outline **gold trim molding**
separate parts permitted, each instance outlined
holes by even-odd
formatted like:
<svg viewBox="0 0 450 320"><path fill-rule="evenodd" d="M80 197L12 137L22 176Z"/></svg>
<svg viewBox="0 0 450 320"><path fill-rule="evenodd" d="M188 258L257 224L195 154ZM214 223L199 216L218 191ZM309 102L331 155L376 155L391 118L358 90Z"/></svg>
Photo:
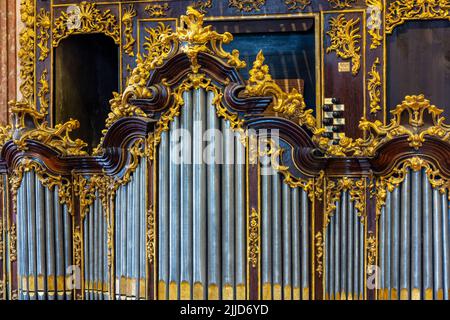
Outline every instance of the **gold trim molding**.
<svg viewBox="0 0 450 320"><path fill-rule="evenodd" d="M392 2L387 9L386 18L386 34L392 34L395 27L404 23L409 20L421 20L442 19L446 19L450 20L450 0L397 0Z"/></svg>
<svg viewBox="0 0 450 320"><path fill-rule="evenodd" d="M53 47L57 47L62 39L66 38L72 34L91 33L103 33L112 38L116 44L120 44L120 27L115 16L111 12L110 10L100 11L97 7L96 3L91 3L84 1L77 6L79 9L79 13L75 18L79 19L80 26L69 27L71 21L74 17L69 15L67 11L62 11L60 16L55 21L52 30L53 34L52 43Z"/></svg>

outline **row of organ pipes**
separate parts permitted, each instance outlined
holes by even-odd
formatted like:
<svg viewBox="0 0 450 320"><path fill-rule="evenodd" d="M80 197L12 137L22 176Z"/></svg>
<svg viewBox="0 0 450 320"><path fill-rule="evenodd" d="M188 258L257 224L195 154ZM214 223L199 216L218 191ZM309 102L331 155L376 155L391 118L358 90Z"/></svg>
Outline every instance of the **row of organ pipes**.
<svg viewBox="0 0 450 320"><path fill-rule="evenodd" d="M231 129L230 122L218 116L213 102L215 94L202 88L183 93L184 106L162 134L155 161L157 241L157 299L245 299L247 292L247 249L248 226L246 152L242 137ZM403 182L387 194L386 202L378 218L378 264L377 299L450 299L450 268L449 205L448 194L432 187L426 172L409 169ZM146 247L148 188L147 157L142 157L129 182L118 187L109 217L97 190L83 222L83 274L85 299L146 299L148 278ZM61 203L58 185L47 187L33 170L25 172L17 192L18 299L72 299L72 246L72 216L66 204ZM307 192L300 187L293 188L284 182L284 176L272 170L269 156L260 156L260 206L261 248L260 291L262 299L311 299L311 230L312 206ZM324 255L324 299L366 299L365 259L366 227L347 189L343 190L326 227ZM111 225L114 231L112 252L108 252L108 229ZM211 128L222 133L220 141L215 135L204 136ZM182 129L190 134L181 137L177 129ZM262 166L271 168L268 175ZM112 265L107 264L110 256Z"/></svg>

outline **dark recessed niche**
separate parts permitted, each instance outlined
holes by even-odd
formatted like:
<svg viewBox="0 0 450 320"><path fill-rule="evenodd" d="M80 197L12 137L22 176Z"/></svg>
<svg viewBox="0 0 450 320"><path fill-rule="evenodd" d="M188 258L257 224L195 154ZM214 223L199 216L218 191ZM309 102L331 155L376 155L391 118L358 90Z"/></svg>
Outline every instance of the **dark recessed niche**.
<svg viewBox="0 0 450 320"><path fill-rule="evenodd" d="M409 21L395 28L393 34L387 37L387 109L394 109L397 104L401 103L406 95L424 94L431 103L444 110L445 118L450 118L450 22L443 20L431 20L429 21Z"/></svg>
<svg viewBox="0 0 450 320"><path fill-rule="evenodd" d="M219 21L209 21L218 32L231 32L234 40L228 45L223 45L226 50L238 49L240 53L240 58L247 62L247 67L240 71L245 81L249 78L249 71L252 67L258 53L261 49L265 57L265 62L269 67L271 75L284 90L295 88L303 92L307 107L312 107L316 106L316 72L315 27L313 18L298 18L294 19L273 19L251 20Z"/></svg>
<svg viewBox="0 0 450 320"><path fill-rule="evenodd" d="M110 109L109 101L112 97L112 91L118 91L119 85L119 64L118 47L111 38L101 34L90 34L88 35L75 35L63 40L55 50L54 89L54 118L56 123L61 123L73 118L79 120L80 128L73 131L72 137L82 139L88 143L90 150L98 144L101 137L101 132Z"/></svg>

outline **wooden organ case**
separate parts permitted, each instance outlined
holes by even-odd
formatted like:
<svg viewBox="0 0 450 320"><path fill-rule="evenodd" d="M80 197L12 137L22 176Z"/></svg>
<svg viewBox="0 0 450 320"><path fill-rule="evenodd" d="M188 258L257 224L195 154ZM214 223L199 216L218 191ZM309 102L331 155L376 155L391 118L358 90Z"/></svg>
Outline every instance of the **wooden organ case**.
<svg viewBox="0 0 450 320"><path fill-rule="evenodd" d="M444 123L443 110L433 105L423 94L408 95L389 110L386 106L386 35L408 20L449 20L449 4L446 0L423 4L413 0L241 1L104 1L100 3L80 1L69 4L64 0L42 1L21 0L24 29L21 33L21 100L10 103L11 124L1 128L0 277L0 297L4 299L38 300L169 299L285 299L304 300L449 299L450 291L450 181L450 127ZM55 124L53 55L60 42L74 34L106 34L119 46L120 93L114 93L99 144L90 152L87 142L71 137L80 123L74 119ZM233 47L233 35L213 29L214 22L222 29L226 21L263 21L267 19L308 19L315 38L314 88L304 79L282 81L273 77L261 50L252 61L244 61ZM324 118L335 117L331 124L339 126L338 134L328 134ZM312 88L315 105L307 106L304 97ZM80 20L72 21L74 11Z"/></svg>

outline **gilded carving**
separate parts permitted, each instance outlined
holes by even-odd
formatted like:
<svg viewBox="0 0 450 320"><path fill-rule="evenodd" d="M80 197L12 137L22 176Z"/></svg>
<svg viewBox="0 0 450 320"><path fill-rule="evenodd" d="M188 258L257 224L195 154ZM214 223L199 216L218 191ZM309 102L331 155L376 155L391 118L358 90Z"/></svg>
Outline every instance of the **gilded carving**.
<svg viewBox="0 0 450 320"><path fill-rule="evenodd" d="M10 104L12 116L13 128L13 132L19 133L14 138L14 143L22 150L27 150L27 140L31 140L38 141L55 149L64 155L83 155L88 154L83 149L87 144L80 139L72 140L69 135L73 130L79 127L79 121L71 119L65 123L61 124L57 124L54 128L49 127L47 121L45 121L46 113L35 110L33 107L26 103L12 102ZM25 123L25 118L31 119L34 126L35 127L30 129Z"/></svg>
<svg viewBox="0 0 450 320"><path fill-rule="evenodd" d="M23 29L20 31L19 38L20 49L18 52L18 56L20 64L19 77L20 75L20 86L19 86L23 101L34 105L34 76L35 54L35 46L36 36L35 31L34 0L21 0L20 7L20 14L21 20L24 25Z"/></svg>
<svg viewBox="0 0 450 320"><path fill-rule="evenodd" d="M226 52L222 47L222 44L228 44L233 40L233 36L228 32L221 34L214 31L210 25L203 27L204 19L203 21L204 15L197 11L191 7L188 7L187 14L180 17L181 27L177 28L177 32L168 35L164 35L160 37L161 42L174 41L184 45L179 48L191 59L191 68L194 74L199 72L200 66L197 60L198 53L208 53L213 54L222 59L225 59L229 65L238 68L243 68L246 66L246 62L240 60L238 50L234 50L230 53Z"/></svg>
<svg viewBox="0 0 450 320"><path fill-rule="evenodd" d="M259 221L259 214L255 208L252 208L248 224L248 260L252 268L256 268L258 264L258 257L260 249Z"/></svg>
<svg viewBox="0 0 450 320"><path fill-rule="evenodd" d="M386 203L387 191L393 192L405 179L409 169L417 171L424 169L432 188L437 189L444 194L450 190L450 182L441 176L439 170L430 162L420 157L416 156L403 162L392 170L390 173L377 179L376 184L376 189L377 197L376 206L377 218L381 213L382 208Z"/></svg>
<svg viewBox="0 0 450 320"><path fill-rule="evenodd" d="M294 11L299 10L304 10L307 6L311 5L311 0L284 0L285 4L288 6L288 10Z"/></svg>
<svg viewBox="0 0 450 320"><path fill-rule="evenodd" d="M167 14L168 9L169 11L169 3L165 3L163 4L155 4L147 5L144 10L145 10L150 17L165 17Z"/></svg>
<svg viewBox="0 0 450 320"><path fill-rule="evenodd" d="M89 210L89 208L97 197L101 200L102 206L104 210L105 215L107 218L109 214L108 197L108 190L113 188L114 184L112 183L113 179L108 176L104 175L94 175L89 177L85 177L81 175L76 174L73 181L74 193L78 197L79 201L79 210L81 218L84 219Z"/></svg>
<svg viewBox="0 0 450 320"><path fill-rule="evenodd" d="M250 77L244 93L249 96L273 96L272 110L296 122L300 125L304 125L310 129L314 135L312 139L320 145L328 145L328 139L321 136L324 131L324 128L317 128L315 117L312 115L313 109L306 109L306 105L302 94L298 92L295 88L290 91L292 92L284 92L272 78L269 72L269 67L264 64L264 56L261 50L257 56L252 68L249 73Z"/></svg>
<svg viewBox="0 0 450 320"><path fill-rule="evenodd" d="M391 111L393 118L389 124L385 126L378 120L372 122L362 118L358 127L368 133L366 139L358 139L354 140L347 137L343 137L338 145L329 146L327 153L336 156L373 156L380 145L400 136L406 136L410 146L417 149L424 143L426 136L435 137L445 141L450 141L450 126L444 124L445 118L441 116L443 110L431 105L429 100L425 99L424 95L415 95L411 96L406 96L404 101Z"/></svg>
<svg viewBox="0 0 450 320"><path fill-rule="evenodd" d="M331 44L326 50L327 53L335 52L337 56L345 60L351 59L352 63L352 73L355 77L357 75L361 65L361 53L360 55L361 48L359 45L359 39L361 39L359 24L360 18L347 20L344 14L341 14L336 17L332 17L329 22L330 28L326 33L330 38Z"/></svg>
<svg viewBox="0 0 450 320"><path fill-rule="evenodd" d="M9 231L9 258L11 262L15 262L17 259L17 240L16 223L11 223L11 225Z"/></svg>
<svg viewBox="0 0 450 320"><path fill-rule="evenodd" d="M369 230L368 235L366 242L367 254L367 265L370 266L374 266L376 263L376 259L377 243L376 238L373 232Z"/></svg>
<svg viewBox="0 0 450 320"><path fill-rule="evenodd" d="M203 14L207 12L207 9L212 7L212 0L195 0L192 5L193 8L197 10L201 13L203 13Z"/></svg>
<svg viewBox="0 0 450 320"><path fill-rule="evenodd" d="M5 125L7 126L0 126L0 150L6 142L12 139L12 132L11 128L13 128L9 125Z"/></svg>
<svg viewBox="0 0 450 320"><path fill-rule="evenodd" d="M381 32L382 20L383 8L383 4L382 0L365 0L368 7L370 16L367 20L367 28L368 32L371 37L372 41L369 49L375 49L380 46L383 39Z"/></svg>
<svg viewBox="0 0 450 320"><path fill-rule="evenodd" d="M36 27L39 28L39 33L37 37L38 46L40 50L40 55L39 60L42 61L46 59L50 51L48 47L48 41L50 37L49 30L51 26L50 16L50 12L45 11L42 7L39 14L36 19Z"/></svg>
<svg viewBox="0 0 450 320"><path fill-rule="evenodd" d="M309 197L312 201L314 197L314 179L301 179L293 177L289 170L289 167L281 165L281 156L284 151L275 141L274 139L267 137L260 136L259 139L253 135L248 136L249 140L248 146L249 162L251 164L256 164L258 157L269 157L271 168L283 175L283 181L292 188L300 187L308 193Z"/></svg>
<svg viewBox="0 0 450 320"><path fill-rule="evenodd" d="M147 258L150 264L154 262L155 256L155 249L156 251L155 244L155 215L154 211L153 206L150 206L147 213L147 237L146 246Z"/></svg>
<svg viewBox="0 0 450 320"><path fill-rule="evenodd" d="M128 102L132 98L149 98L153 95L147 87L147 81L152 70L161 65L169 58L180 52L184 53L190 58L192 74L178 87L177 92L171 93L176 102L166 113L162 115L155 132L155 145L159 144L159 133L167 129L167 125L173 117L179 113L179 108L183 103L182 96L183 90L200 87L214 91L216 97L214 101L218 115L228 119L234 129L240 127L242 122L237 116L229 113L216 96L220 94L215 86L210 85L210 80L205 79L205 75L199 72L200 66L197 59L199 53L208 53L225 60L231 66L242 69L247 64L240 60L238 51L234 50L230 53L225 51L221 46L230 42L233 38L231 34L227 32L220 34L212 30L211 26L203 26L203 15L192 7L187 7L187 15L180 16L180 26L173 33L171 27L160 23L157 28L147 29L148 36L144 45L146 52L145 56L137 55L137 65L133 70L127 82L127 86L122 95L114 92L114 98L110 101L111 111L106 122L106 128L103 133L116 121L122 117L129 116L146 116L142 110ZM100 153L103 137L99 145L95 150L94 154Z"/></svg>
<svg viewBox="0 0 450 320"><path fill-rule="evenodd" d="M250 12L254 10L258 11L264 6L266 1L264 0L229 0L229 7L233 7L237 9L238 11L243 12Z"/></svg>
<svg viewBox="0 0 450 320"><path fill-rule="evenodd" d="M55 21L52 29L53 33L52 44L55 48L58 46L61 40L67 38L70 34L93 33L103 33L112 38L116 44L120 44L120 27L115 16L111 12L110 10L100 11L95 3L83 1L78 6L79 12L76 19L79 19L79 25L70 26L68 22L73 18L68 12L62 11L60 16Z"/></svg>
<svg viewBox="0 0 450 320"><path fill-rule="evenodd" d="M136 18L136 10L135 10L133 5L130 5L130 6L124 9L122 16L122 24L124 25L124 29L123 32L125 36L125 42L123 46L123 48L124 52L128 54L130 56L134 56L134 46L136 42L136 41L133 36L133 20L135 16Z"/></svg>
<svg viewBox="0 0 450 320"><path fill-rule="evenodd" d="M364 222L366 214L366 189L365 178L355 179L347 177L342 177L336 181L331 179L326 179L326 202L324 216L324 224L325 228L327 227L331 217L335 214L337 204L340 200L341 194L344 191L348 191L350 196L350 200L354 202L354 207L357 211L359 217L361 217L361 222L365 223Z"/></svg>
<svg viewBox="0 0 450 320"><path fill-rule="evenodd" d="M332 8L335 9L337 8L340 9L348 8L352 6L352 4L356 2L356 0L328 0L329 3Z"/></svg>
<svg viewBox="0 0 450 320"><path fill-rule="evenodd" d="M381 99L381 93L380 89L382 84L381 82L381 78L380 74L377 69L380 63L380 59L377 57L373 64L371 69L368 74L369 76L367 87L369 93L370 103L370 113L375 114L381 109L380 103Z"/></svg>
<svg viewBox="0 0 450 320"><path fill-rule="evenodd" d="M42 73L41 77L39 80L39 89L37 95L39 100L40 106L40 113L45 114L47 113L49 105L49 98L48 96L50 92L48 83L47 78L48 73L47 69L44 69Z"/></svg>
<svg viewBox="0 0 450 320"><path fill-rule="evenodd" d="M61 204L66 204L69 212L73 213L72 206L72 197L71 193L72 187L69 179L60 175L52 175L39 163L27 158L22 158L18 164L17 164L9 178L11 189L13 207L13 211L17 213L17 192L23 179L24 172L34 171L43 186L51 190L56 186L58 186L58 196Z"/></svg>
<svg viewBox="0 0 450 320"><path fill-rule="evenodd" d="M323 264L323 260L324 256L323 254L324 240L322 234L322 232L318 231L315 235L314 237L315 241L314 246L315 244L315 258L316 256L315 270L320 278L321 277L322 277L324 269Z"/></svg>
<svg viewBox="0 0 450 320"><path fill-rule="evenodd" d="M390 3L387 9L385 20L386 20L386 24L385 28L387 34L391 34L396 26L400 25L409 20L445 19L450 19L450 0L397 0Z"/></svg>
<svg viewBox="0 0 450 320"><path fill-rule="evenodd" d="M73 248L74 264L77 266L81 267L82 255L82 241L81 230L80 226L76 226L75 229L73 236Z"/></svg>

